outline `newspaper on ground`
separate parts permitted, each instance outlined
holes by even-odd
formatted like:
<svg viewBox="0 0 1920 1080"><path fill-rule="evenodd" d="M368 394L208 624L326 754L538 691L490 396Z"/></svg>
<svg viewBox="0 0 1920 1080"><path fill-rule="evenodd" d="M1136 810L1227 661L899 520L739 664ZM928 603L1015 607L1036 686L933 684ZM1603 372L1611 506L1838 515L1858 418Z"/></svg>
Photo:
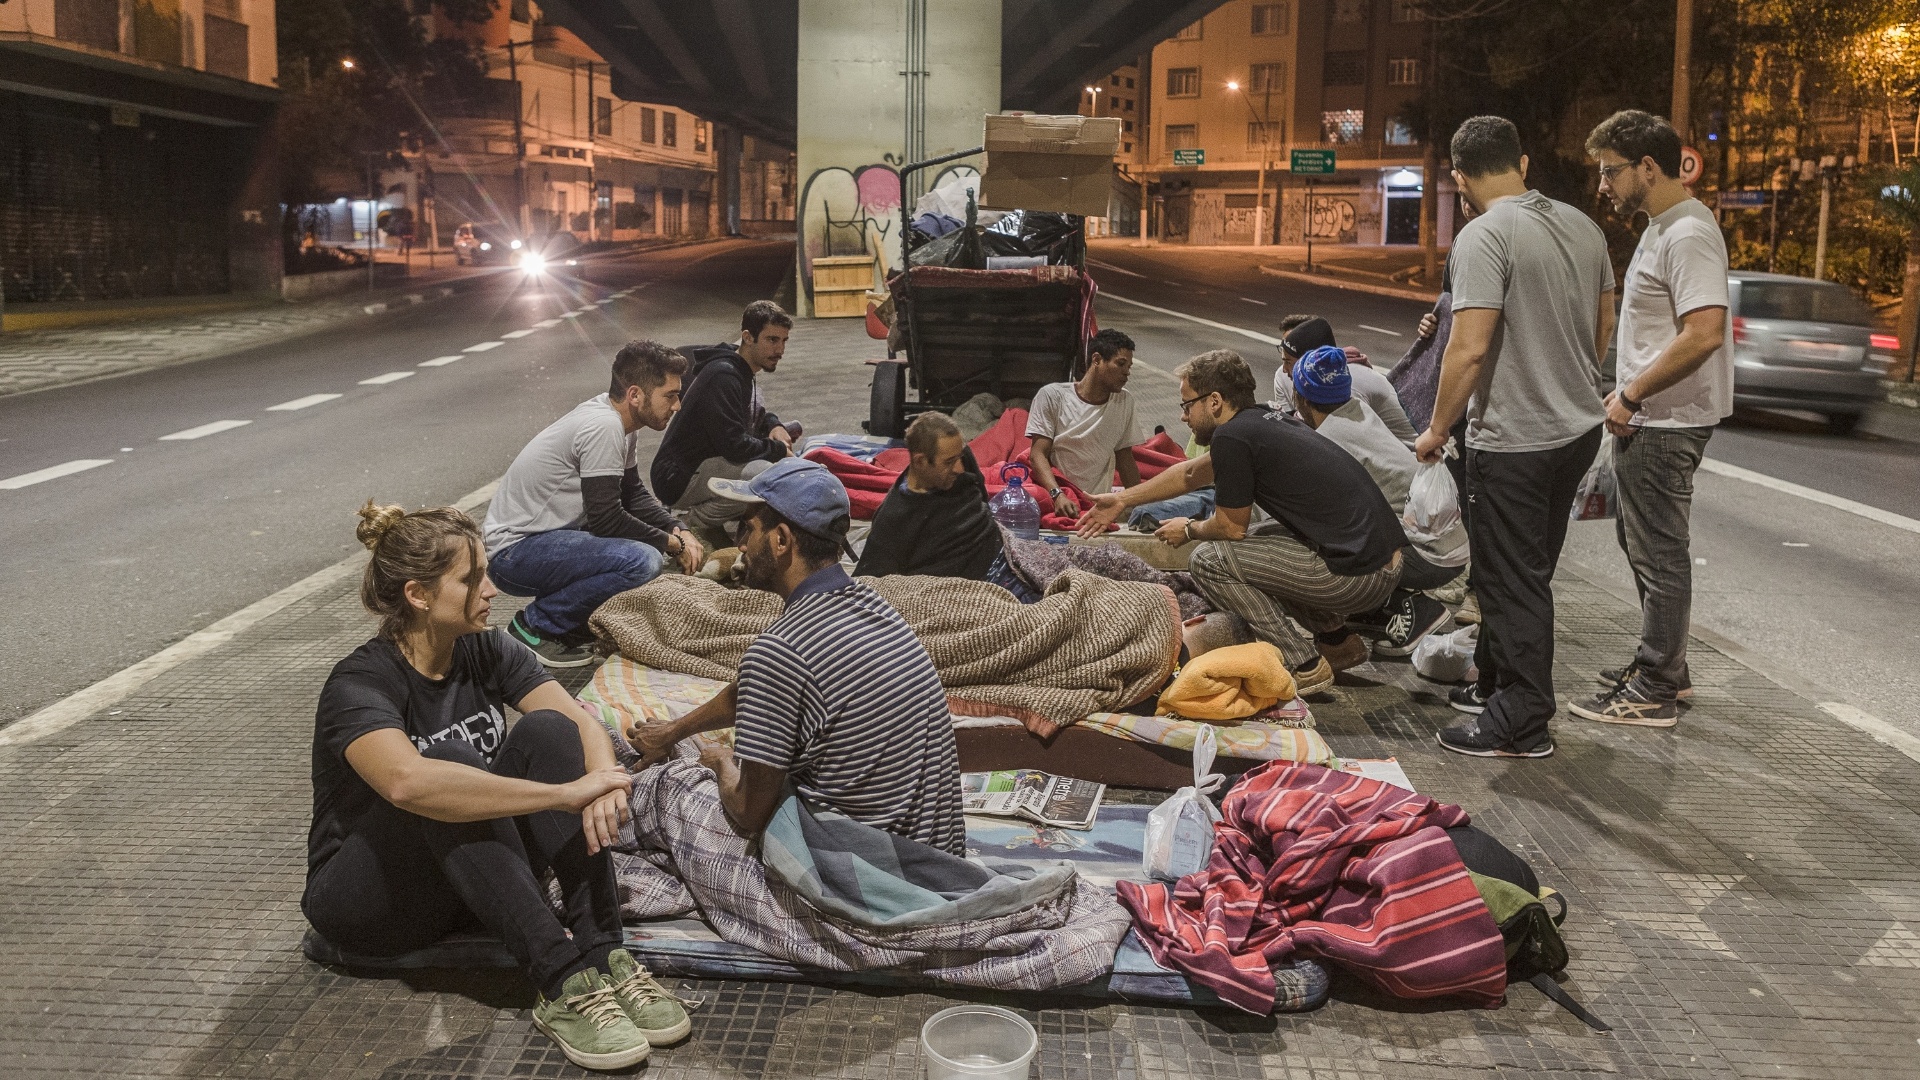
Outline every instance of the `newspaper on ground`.
<svg viewBox="0 0 1920 1080"><path fill-rule="evenodd" d="M1103 784L1050 774L1037 770L1006 770L962 774L963 812L1027 819L1039 824L1058 828L1084 830L1092 828L1106 788Z"/></svg>

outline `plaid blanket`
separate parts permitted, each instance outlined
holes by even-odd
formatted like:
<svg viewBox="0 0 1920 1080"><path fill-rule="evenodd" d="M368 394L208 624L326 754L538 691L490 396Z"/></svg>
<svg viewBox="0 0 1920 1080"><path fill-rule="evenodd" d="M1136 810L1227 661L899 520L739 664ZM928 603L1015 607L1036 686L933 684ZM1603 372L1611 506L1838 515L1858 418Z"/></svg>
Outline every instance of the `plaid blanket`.
<svg viewBox="0 0 1920 1080"><path fill-rule="evenodd" d="M1146 582L1162 586L1173 592L1178 601L1183 620L1208 614L1213 608L1200 593L1188 573L1163 571L1151 566L1138 556L1118 546L1108 545L1058 544L1020 539L1002 528L1003 546L1012 569L1039 591L1045 591L1054 580L1069 569L1076 569L1113 580Z"/></svg>
<svg viewBox="0 0 1920 1080"><path fill-rule="evenodd" d="M900 969L916 971L950 984L994 988L1039 990L1080 984L1108 972L1128 927L1128 917L1105 891L1078 878L1043 901L1011 912L942 925L876 928L836 918L811 905L767 867L725 817L711 773L696 763L676 759L638 773L631 800L637 844L614 854L626 920L689 914L696 908L723 939L793 963L837 971Z"/></svg>
<svg viewBox="0 0 1920 1080"><path fill-rule="evenodd" d="M928 652L948 692L951 710L963 716L1013 716L1043 738L1093 712L1126 708L1159 689L1172 672L1180 645L1180 616L1172 595L1162 587L1141 582L1116 582L1070 569L1060 575L1037 604L1021 604L999 586L953 578L894 576L864 579L902 615ZM592 629L627 658L648 666L719 680L731 679L748 644L777 618L782 602L774 594L756 590L728 590L714 582L669 574L608 600L590 618Z"/></svg>
<svg viewBox="0 0 1920 1080"><path fill-rule="evenodd" d="M791 793L777 809L761 838L761 859L768 869L815 909L865 928L931 927L1008 915L1049 901L1074 888L1077 874L1070 863L1060 862L1040 867L1019 863L972 861L810 804Z"/></svg>
<svg viewBox="0 0 1920 1080"><path fill-rule="evenodd" d="M1454 995L1488 1008L1501 1004L1506 984L1505 951L1500 933L1445 829L1469 822L1465 811L1390 785L1304 763L1270 763L1252 771L1224 798L1210 865L1172 885L1119 882L1118 894L1157 963L1183 971L1241 1010L1263 1015L1276 1000L1272 965L1302 955L1335 962L1382 992L1409 999Z"/></svg>

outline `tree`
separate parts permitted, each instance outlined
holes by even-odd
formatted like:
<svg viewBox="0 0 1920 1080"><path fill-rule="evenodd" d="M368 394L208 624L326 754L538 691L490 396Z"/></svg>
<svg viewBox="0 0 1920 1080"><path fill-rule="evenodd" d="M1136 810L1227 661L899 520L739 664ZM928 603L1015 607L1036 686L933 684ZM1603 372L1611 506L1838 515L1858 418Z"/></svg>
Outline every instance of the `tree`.
<svg viewBox="0 0 1920 1080"><path fill-rule="evenodd" d="M1875 177L1880 187L1879 203L1882 213L1907 232L1908 243L1897 328L1898 338L1908 357L1905 379L1914 380L1915 345L1920 343L1920 193L1920 159L1901 168L1882 172Z"/></svg>
<svg viewBox="0 0 1920 1080"><path fill-rule="evenodd" d="M400 151L428 136L436 110L448 100L475 95L486 71L474 49L461 39L429 35L426 15L417 14L412 0L277 0L276 13L282 100L275 131L284 206L283 231L290 252L297 250L301 228L297 207L330 200L348 178L363 175L371 159L374 167L392 164ZM497 0L434 0L432 12L459 26L483 22L493 16Z"/></svg>

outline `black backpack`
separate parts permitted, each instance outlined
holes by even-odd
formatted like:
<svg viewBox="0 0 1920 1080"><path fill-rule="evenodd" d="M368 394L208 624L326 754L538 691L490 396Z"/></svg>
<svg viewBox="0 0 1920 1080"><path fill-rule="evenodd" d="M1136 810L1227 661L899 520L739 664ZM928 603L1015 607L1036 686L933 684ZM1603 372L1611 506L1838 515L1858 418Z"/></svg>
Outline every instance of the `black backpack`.
<svg viewBox="0 0 1920 1080"><path fill-rule="evenodd" d="M1527 982L1596 1031L1607 1032L1612 1029L1578 1003L1554 978L1568 966L1569 954L1559 929L1569 911L1564 897L1556 891L1542 888L1532 868L1520 857L1490 835L1469 825L1447 830L1502 935L1505 946L1509 982ZM1548 903L1558 909L1550 913Z"/></svg>

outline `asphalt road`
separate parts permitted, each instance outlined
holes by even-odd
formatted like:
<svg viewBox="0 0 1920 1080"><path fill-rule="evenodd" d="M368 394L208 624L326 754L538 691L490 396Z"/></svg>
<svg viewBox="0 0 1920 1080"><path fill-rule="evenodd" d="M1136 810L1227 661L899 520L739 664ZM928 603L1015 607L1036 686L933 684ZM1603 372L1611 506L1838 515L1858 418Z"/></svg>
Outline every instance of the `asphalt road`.
<svg viewBox="0 0 1920 1080"><path fill-rule="evenodd" d="M108 460L110 464L0 494L0 576L10 597L0 647L0 725L104 677L356 550L353 512L369 497L410 506L447 504L497 478L528 438L561 413L605 387L608 359L623 341L644 335L677 344L720 340L735 331L743 303L773 294L792 247L733 240L588 263L576 278L528 284L514 272L453 298L227 357L80 386L0 399L0 480L73 461ZM245 424L194 438L164 438L225 421ZM296 409L271 410L316 395L339 395ZM449 355L460 359L434 368L419 365Z"/></svg>
<svg viewBox="0 0 1920 1080"><path fill-rule="evenodd" d="M110 464L0 494L0 575L13 599L0 644L0 724L25 715L353 552L352 511L368 497L411 505L448 503L496 478L530 435L604 384L606 359L622 340L643 335L681 344L725 337L744 301L772 293L792 251L780 243L729 242L603 261L586 268L586 279L527 287L514 274L454 299L216 360L0 401L0 480L79 459ZM1838 699L1920 734L1920 676L1910 658L1920 646L1920 619L1906 598L1920 595L1920 535L1724 475L1702 474L1695 511L1697 622L1747 647L1772 668L1824 687ZM1261 275L1257 253L1134 248L1102 242L1093 251L1101 324L1125 328L1141 343L1135 386L1145 414L1181 439L1173 368L1190 354L1223 346L1241 351L1267 386L1278 361L1269 343L1281 315L1301 310L1328 316L1340 337L1388 366L1405 350L1424 305ZM1885 408L1849 437L1828 436L1814 420L1773 413L1738 417L1721 429L1709 457L1902 515L1920 518L1920 415ZM1575 525L1567 552L1582 570L1622 592L1632 588L1608 524ZM248 421L197 439L163 439L222 421ZM865 402L850 403L842 429L855 432ZM270 407L336 394L300 409ZM440 367L419 366L445 355L462 358Z"/></svg>

